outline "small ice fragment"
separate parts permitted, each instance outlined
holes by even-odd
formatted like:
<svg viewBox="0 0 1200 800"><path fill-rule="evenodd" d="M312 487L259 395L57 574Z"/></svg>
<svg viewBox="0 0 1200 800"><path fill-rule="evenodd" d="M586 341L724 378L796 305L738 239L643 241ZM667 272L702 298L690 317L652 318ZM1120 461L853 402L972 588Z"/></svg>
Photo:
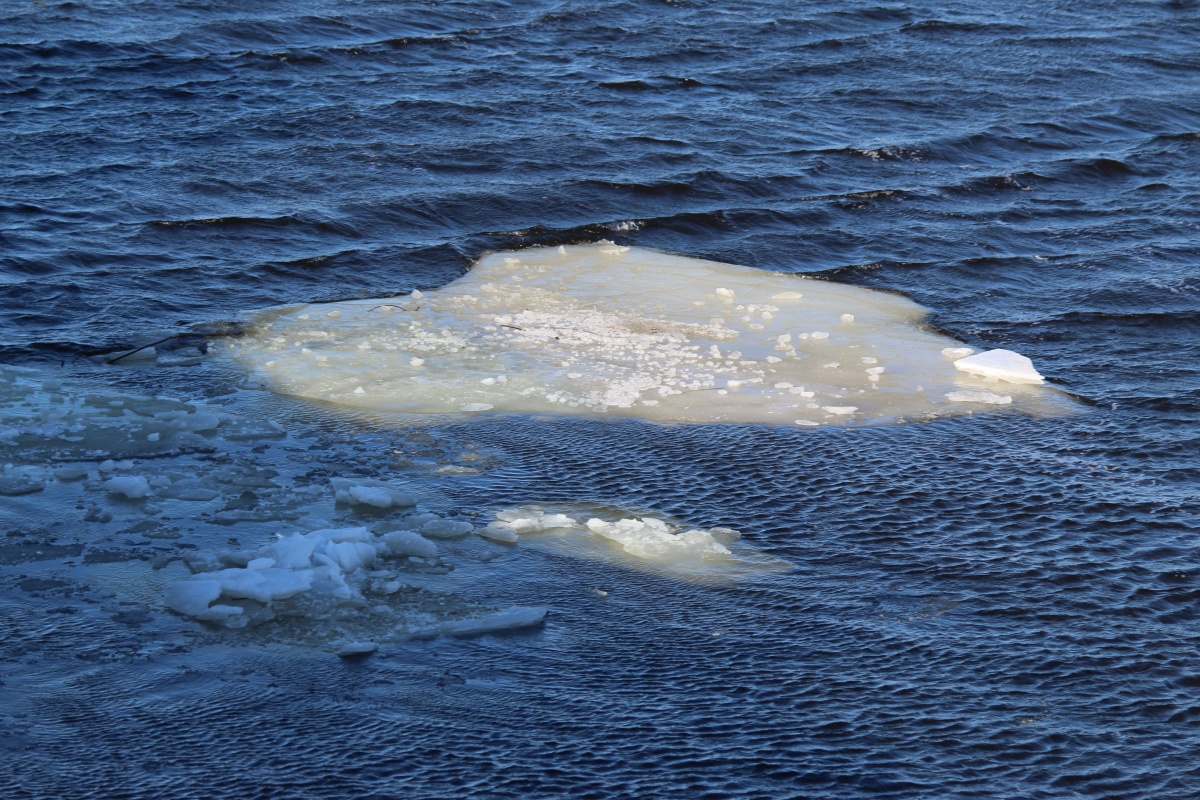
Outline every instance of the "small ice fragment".
<svg viewBox="0 0 1200 800"><path fill-rule="evenodd" d="M992 392L980 390L962 390L946 394L947 399L954 402L972 402L999 405L1011 404L1012 400L1011 396L1003 395L999 395Z"/></svg>
<svg viewBox="0 0 1200 800"><path fill-rule="evenodd" d="M424 359L416 357L410 358L410 364L415 367L419 367L426 363Z"/></svg>
<svg viewBox="0 0 1200 800"><path fill-rule="evenodd" d="M361 657L376 652L379 646L376 642L368 641L356 641L343 644L336 653L340 658L350 658Z"/></svg>
<svg viewBox="0 0 1200 800"><path fill-rule="evenodd" d="M778 300L797 300L801 299L803 295L800 292L788 291L773 295L771 299Z"/></svg>
<svg viewBox="0 0 1200 800"><path fill-rule="evenodd" d="M446 635L461 636L505 630L531 626L542 622L548 610L546 607L513 607L478 618L460 620L443 623L439 628L440 632Z"/></svg>
<svg viewBox="0 0 1200 800"><path fill-rule="evenodd" d="M582 373L572 372L567 374L568 379L578 379L583 377Z"/></svg>
<svg viewBox="0 0 1200 800"><path fill-rule="evenodd" d="M414 289L411 293L410 297L414 300L421 300L424 296L423 292L418 289Z"/></svg>
<svg viewBox="0 0 1200 800"><path fill-rule="evenodd" d="M600 598L606 598L610 592L596 588L590 588L589 591L596 596Z"/></svg>
<svg viewBox="0 0 1200 800"><path fill-rule="evenodd" d="M867 364L878 364L878 359L874 357L868 357L862 357L861 359L862 363Z"/></svg>
<svg viewBox="0 0 1200 800"><path fill-rule="evenodd" d="M471 404L466 404L460 407L460 411L467 412L478 412L490 410L494 408L493 405L485 403L469 403Z"/></svg>
<svg viewBox="0 0 1200 800"><path fill-rule="evenodd" d="M354 504L367 505L385 509L395 504L391 492L379 487L365 486L353 486L346 491L347 498Z"/></svg>
<svg viewBox="0 0 1200 800"><path fill-rule="evenodd" d="M949 359L956 360L964 358L975 352L972 348L964 347L952 347L948 348L943 348L941 352L943 356Z"/></svg>
<svg viewBox="0 0 1200 800"><path fill-rule="evenodd" d="M147 436L148 441L155 442L159 441L161 437L158 432L154 432Z"/></svg>
<svg viewBox="0 0 1200 800"><path fill-rule="evenodd" d="M147 478L140 476L117 476L105 481L103 486L110 493L123 495L131 499L140 499L149 494L150 488Z"/></svg>
<svg viewBox="0 0 1200 800"><path fill-rule="evenodd" d="M715 294L720 297L728 299L731 299L735 297L735 293L732 290L722 287L715 290Z"/></svg>
<svg viewBox="0 0 1200 800"><path fill-rule="evenodd" d="M490 378L485 378L480 381L482 385L490 386L495 384L496 382L495 378L489 377Z"/></svg>
<svg viewBox="0 0 1200 800"><path fill-rule="evenodd" d="M560 245L557 250L558 254L561 255L567 255L567 252L565 246Z"/></svg>
<svg viewBox="0 0 1200 800"><path fill-rule="evenodd" d="M384 544L393 555L412 556L423 558L435 558L438 552L437 545L414 532L401 530L385 534L382 538Z"/></svg>
<svg viewBox="0 0 1200 800"><path fill-rule="evenodd" d="M823 368L838 368L841 364L838 362L831 362L823 365L822 364Z"/></svg>
<svg viewBox="0 0 1200 800"><path fill-rule="evenodd" d="M793 388L793 384L788 382L780 382L774 384L774 388L779 389L784 389L784 390Z"/></svg>
<svg viewBox="0 0 1200 800"><path fill-rule="evenodd" d="M819 426L820 423L814 421L799 419L795 420L795 425L806 426Z"/></svg>
<svg viewBox="0 0 1200 800"><path fill-rule="evenodd" d="M88 472L87 466L82 464L70 464L62 467L55 471L55 477L60 481L66 482L78 480L87 476Z"/></svg>
<svg viewBox="0 0 1200 800"><path fill-rule="evenodd" d="M818 340L828 339L830 334L827 332L821 331L811 332L811 338Z"/></svg>
<svg viewBox="0 0 1200 800"><path fill-rule="evenodd" d="M878 376L884 372L886 368L877 366L875 367L866 368L865 372L870 375L874 376Z"/></svg>
<svg viewBox="0 0 1200 800"><path fill-rule="evenodd" d="M957 360L953 364L959 370L984 377L996 378L1010 383L1039 385L1044 383L1044 379L1035 369L1030 359L1015 352L1003 349L995 349Z"/></svg>
<svg viewBox="0 0 1200 800"><path fill-rule="evenodd" d="M473 531L474 527L471 523L459 520L437 519L425 523L421 528L421 533L427 536L444 539L461 537Z"/></svg>
<svg viewBox="0 0 1200 800"><path fill-rule="evenodd" d="M483 538L502 543L514 543L518 541L518 536L514 530L489 525L482 528L476 529L475 533Z"/></svg>
<svg viewBox="0 0 1200 800"><path fill-rule="evenodd" d="M341 311L337 310L332 310L334 311L327 312L326 316L329 318L333 318L335 319L341 317Z"/></svg>
<svg viewBox="0 0 1200 800"><path fill-rule="evenodd" d="M852 414L858 410L857 407L849 406L823 406L821 409L831 414L842 415L847 415Z"/></svg>
<svg viewBox="0 0 1200 800"><path fill-rule="evenodd" d="M357 386L354 390L355 395L356 394L365 394L365 391L362 386Z"/></svg>
<svg viewBox="0 0 1200 800"><path fill-rule="evenodd" d="M844 324L850 324L854 322L855 318L853 314L846 313L840 316L840 321Z"/></svg>
<svg viewBox="0 0 1200 800"><path fill-rule="evenodd" d="M179 581L169 586L165 593L165 601L168 608L182 614L195 617L203 614L209 609L209 605L221 596L221 582L214 580L199 580L193 579Z"/></svg>

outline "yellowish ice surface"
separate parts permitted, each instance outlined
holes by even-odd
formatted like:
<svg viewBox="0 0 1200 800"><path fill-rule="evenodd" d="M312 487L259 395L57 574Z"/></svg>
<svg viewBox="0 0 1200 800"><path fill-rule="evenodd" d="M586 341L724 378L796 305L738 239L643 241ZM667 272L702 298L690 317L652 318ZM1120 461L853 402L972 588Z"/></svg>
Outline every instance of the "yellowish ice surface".
<svg viewBox="0 0 1200 800"><path fill-rule="evenodd" d="M426 414L505 412L605 415L675 422L744 422L810 426L898 422L1004 407L1039 415L1066 414L1074 404L1052 387L1010 383L957 370L953 363L974 351L922 324L928 310L901 296L847 285L601 242L596 244L487 254L468 274L440 289L406 296L271 309L257 314L250 335L225 342L225 351L263 379L272 391L369 410Z"/></svg>

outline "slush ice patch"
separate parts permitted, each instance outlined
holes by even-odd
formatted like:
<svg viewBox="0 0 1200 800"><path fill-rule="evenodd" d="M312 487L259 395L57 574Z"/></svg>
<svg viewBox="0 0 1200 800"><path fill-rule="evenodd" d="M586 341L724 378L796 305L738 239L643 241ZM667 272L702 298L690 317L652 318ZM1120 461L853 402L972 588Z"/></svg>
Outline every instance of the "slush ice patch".
<svg viewBox="0 0 1200 800"><path fill-rule="evenodd" d="M923 326L926 309L898 295L830 282L602 243L596 245L533 249L485 256L463 277L420 298L400 297L274 309L256 315L250 335L224 342L223 350L257 374L276 392L377 411L441 414L504 412L623 416L675 422L742 422L793 425L803 401L781 385L804 386L821 406L840 408L852 394L857 414L834 416L832 424L868 424L967 412L933 400L957 389L962 375L945 354L963 352L960 343ZM1014 406L1034 414L1061 413L1071 402L1052 390L1030 389L1014 395ZM865 357L887 369L887 381L860 370ZM1037 372L1007 370L1008 379Z"/></svg>

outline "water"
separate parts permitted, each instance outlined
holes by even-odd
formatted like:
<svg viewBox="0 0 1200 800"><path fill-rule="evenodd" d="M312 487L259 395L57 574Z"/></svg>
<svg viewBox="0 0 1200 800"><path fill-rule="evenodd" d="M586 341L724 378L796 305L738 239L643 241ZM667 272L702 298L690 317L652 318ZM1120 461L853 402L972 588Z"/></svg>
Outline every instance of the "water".
<svg viewBox="0 0 1200 800"><path fill-rule="evenodd" d="M529 502L600 502L739 529L754 546L797 567L730 587L703 586L534 548L471 568L479 600L551 605L547 626L531 633L393 645L356 664L281 636L209 632L165 613L152 561L234 537L250 547L282 524L172 518L180 539L143 538L135 520L164 518L96 496L90 479L3 500L1 745L12 768L0 783L14 797L970 797L1190 798L1197 778L1197 415L1200 385L1196 253L1200 198L1200 86L1195 79L1200 10L1193 2L925 4L300 2L1 4L0 18L0 359L127 392L156 392L283 420L289 437L228 445L245 470L273 469L293 480L350 471L371 474L401 449L414 482L472 512ZM219 366L102 368L83 358L188 330L215 331L247 310L281 303L342 300L444 286L484 251L600 239L901 292L932 309L931 323L972 346L1013 348L1090 409L1056 420L1001 414L863 431L609 423L556 417L443 419L423 439L379 420L259 396ZM419 470L469 442L489 466L458 481ZM92 504L116 514L113 524L83 521Z"/></svg>

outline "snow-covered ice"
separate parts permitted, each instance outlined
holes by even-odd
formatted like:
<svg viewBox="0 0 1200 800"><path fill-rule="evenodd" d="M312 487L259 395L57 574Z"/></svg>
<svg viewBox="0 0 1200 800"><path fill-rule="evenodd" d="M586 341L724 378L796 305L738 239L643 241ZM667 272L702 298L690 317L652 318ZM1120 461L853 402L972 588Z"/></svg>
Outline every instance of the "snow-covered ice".
<svg viewBox="0 0 1200 800"><path fill-rule="evenodd" d="M1004 349L995 349L973 355L953 361L954 365L959 370L986 378L991 378L1015 384L1038 385L1045 383L1043 376L1037 372L1029 358L1012 351Z"/></svg>

